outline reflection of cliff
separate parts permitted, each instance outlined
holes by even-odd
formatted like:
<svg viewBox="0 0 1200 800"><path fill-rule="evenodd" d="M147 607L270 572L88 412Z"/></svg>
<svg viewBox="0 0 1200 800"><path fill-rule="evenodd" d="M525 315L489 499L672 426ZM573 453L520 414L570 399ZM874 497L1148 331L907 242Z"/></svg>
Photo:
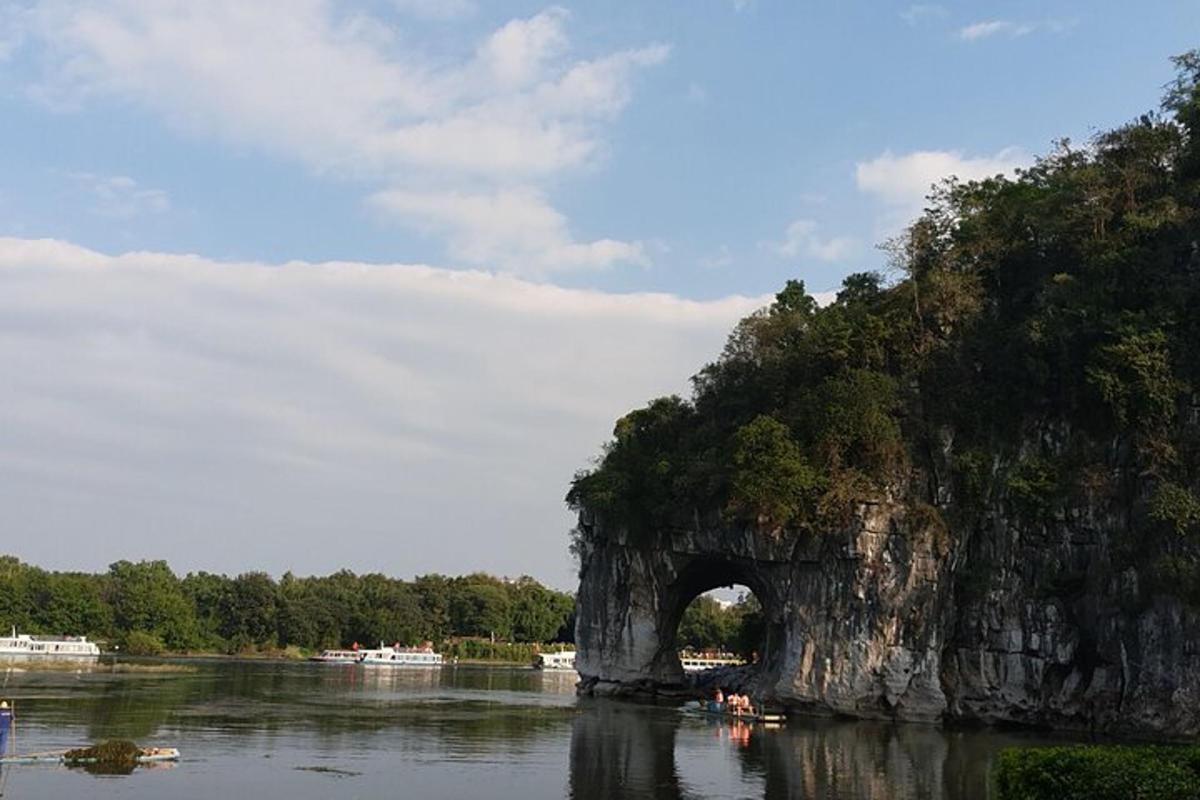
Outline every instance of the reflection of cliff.
<svg viewBox="0 0 1200 800"><path fill-rule="evenodd" d="M863 800L949 800L960 797L984 797L985 781L975 786L975 791L962 795L945 792L944 768L947 758L947 741L941 732L925 728L835 723L755 735L751 746L743 751L746 768L761 770L766 780L765 799L804 797L859 798Z"/></svg>
<svg viewBox="0 0 1200 800"><path fill-rule="evenodd" d="M1011 738L987 732L947 733L934 727L803 719L777 730L681 716L669 709L583 698L573 727L570 754L570 798L581 800L637 797L670 798L726 795L733 791L739 796L779 800L787 798L821 798L825 800L987 800L989 768L998 749L1014 742Z"/></svg>
<svg viewBox="0 0 1200 800"><path fill-rule="evenodd" d="M626 797L683 798L674 759L675 735L678 721L672 714L652 713L656 710L631 705L581 700L580 711L573 726L570 750L570 797L574 800L605 800Z"/></svg>
<svg viewBox="0 0 1200 800"><path fill-rule="evenodd" d="M758 772L765 778L764 800L787 798L853 798L859 800L987 800L992 796L989 778L995 755L1003 747L1029 739L982 731L949 733L933 727L838 721L808 720L791 724L785 731L757 733L741 754L746 770Z"/></svg>

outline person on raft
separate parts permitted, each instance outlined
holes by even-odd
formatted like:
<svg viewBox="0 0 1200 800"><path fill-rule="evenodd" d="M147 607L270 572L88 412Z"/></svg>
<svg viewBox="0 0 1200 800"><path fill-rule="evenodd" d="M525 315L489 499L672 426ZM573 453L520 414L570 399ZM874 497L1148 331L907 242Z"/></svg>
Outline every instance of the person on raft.
<svg viewBox="0 0 1200 800"><path fill-rule="evenodd" d="M724 709L725 701L725 697L722 690L718 685L715 689L708 706L709 711L713 713L721 713Z"/></svg>
<svg viewBox="0 0 1200 800"><path fill-rule="evenodd" d="M13 713L7 701L0 701L0 756L7 755L8 749L8 739L15 723Z"/></svg>

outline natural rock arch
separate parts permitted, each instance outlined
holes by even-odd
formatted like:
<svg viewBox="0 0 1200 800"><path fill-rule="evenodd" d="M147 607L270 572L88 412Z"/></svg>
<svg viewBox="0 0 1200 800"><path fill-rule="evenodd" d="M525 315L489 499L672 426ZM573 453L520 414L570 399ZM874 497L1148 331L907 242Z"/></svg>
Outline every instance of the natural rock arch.
<svg viewBox="0 0 1200 800"><path fill-rule="evenodd" d="M585 692L660 691L681 685L682 673L673 647L680 614L696 593L731 582L745 583L760 600L769 633L757 686L762 694L796 705L832 713L934 719L946 708L938 679L940 641L927 621L937 609L938 577L913 568L934 560L908 557L913 541L892 529L890 516L868 508L848 540L766 532L751 527L733 528L715 525L663 536L654 548L630 541L621 531L604 532L594 520L591 539L595 544L584 556L577 617L577 664Z"/></svg>
<svg viewBox="0 0 1200 800"><path fill-rule="evenodd" d="M998 514L971 534L953 540L943 525L899 502L862 503L844 530L829 532L768 532L715 520L688 530L664 532L647 544L584 514L576 632L580 692L593 694L656 693L681 690L682 672L673 647L680 614L696 593L734 581L749 586L761 602L772 633L754 689L758 696L810 713L927 721L955 719L1156 735L1190 736L1200 733L1200 637L1195 618L1169 597L1142 608L1125 608L1107 596L1086 593L1068 601L1037 590L1054 576L1097 558L1094 535L1074 533L1069 519L1060 530L1028 529Z"/></svg>
<svg viewBox="0 0 1200 800"><path fill-rule="evenodd" d="M756 684L760 694L791 705L828 713L932 720L940 717L947 706L939 680L941 642L936 618L945 589L939 585L933 538L896 527L893 509L868 505L845 538L761 531L751 526L736 528L717 524L663 535L653 547L631 540L621 531L604 531L599 521L591 520L590 548L583 553L576 634L581 690L591 693L663 692L680 688L683 676L675 649L675 635L682 612L697 594L717 586L742 582L760 601L768 631Z"/></svg>

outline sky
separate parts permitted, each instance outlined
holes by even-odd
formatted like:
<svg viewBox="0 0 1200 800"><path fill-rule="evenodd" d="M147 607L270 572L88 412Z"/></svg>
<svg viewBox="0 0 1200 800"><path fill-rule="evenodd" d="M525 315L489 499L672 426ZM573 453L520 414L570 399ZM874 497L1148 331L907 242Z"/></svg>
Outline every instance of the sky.
<svg viewBox="0 0 1200 800"><path fill-rule="evenodd" d="M1200 44L1200 2L802 3L761 0L675 0L554 5L470 0L0 2L0 546L0 550L49 568L101 570L117 559L165 558L178 570L323 574L343 567L402 576L483 570L572 588L575 573L565 545L572 519L562 500L572 475L595 459L618 416L658 395L688 392L688 377L718 354L729 328L792 277L827 299L847 273L888 267L879 246L919 213L930 184L950 175L968 178L1012 172L1065 136L1078 141L1156 107L1174 55Z"/></svg>

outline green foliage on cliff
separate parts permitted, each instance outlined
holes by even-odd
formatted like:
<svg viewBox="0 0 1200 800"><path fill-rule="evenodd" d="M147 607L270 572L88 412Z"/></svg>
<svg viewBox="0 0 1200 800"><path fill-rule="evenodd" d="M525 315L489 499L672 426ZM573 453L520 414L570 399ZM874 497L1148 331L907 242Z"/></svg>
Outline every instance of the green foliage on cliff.
<svg viewBox="0 0 1200 800"><path fill-rule="evenodd" d="M1200 800L1200 747L1166 746L1109 746L1079 746L1010 748L1001 752L995 774L998 800L1151 800Z"/></svg>
<svg viewBox="0 0 1200 800"><path fill-rule="evenodd" d="M765 522L782 524L799 517L812 502L819 485L818 475L808 463L800 447L792 438L787 426L765 415L761 415L736 431L733 438L733 466L730 496L730 507Z"/></svg>
<svg viewBox="0 0 1200 800"><path fill-rule="evenodd" d="M661 398L621 419L598 464L576 476L566 501L604 521L597 531L620 529L642 542L716 512L769 530L828 529L846 518L858 502L901 487L911 503L938 503L941 490L952 485L960 514L986 502L1007 504L1018 515L1047 518L1072 497L1122 498L1141 557L1190 558L1200 515L1200 398L1200 53L1175 58L1179 72L1159 111L1098 135L1083 148L1066 141L1018 175L965 182L950 180L934 188L925 213L888 246L894 268L891 282L874 273L850 275L832 303L819 308L799 281L789 281L772 304L738 323L720 357L695 375L691 399Z"/></svg>
<svg viewBox="0 0 1200 800"><path fill-rule="evenodd" d="M298 647L312 649L344 646L356 641L369 646L381 641L414 644L425 639L440 642L464 636L528 643L573 639L574 598L525 576L511 582L480 573L454 578L429 574L408 582L377 574L357 575L346 570L322 577L297 577L287 573L278 581L259 571L232 577L201 572L178 578L165 562L116 562L103 574L49 572L20 562L11 556L0 556L0 626L16 626L22 633L86 635L105 640L132 654L153 655L165 651L205 650L232 653Z"/></svg>

